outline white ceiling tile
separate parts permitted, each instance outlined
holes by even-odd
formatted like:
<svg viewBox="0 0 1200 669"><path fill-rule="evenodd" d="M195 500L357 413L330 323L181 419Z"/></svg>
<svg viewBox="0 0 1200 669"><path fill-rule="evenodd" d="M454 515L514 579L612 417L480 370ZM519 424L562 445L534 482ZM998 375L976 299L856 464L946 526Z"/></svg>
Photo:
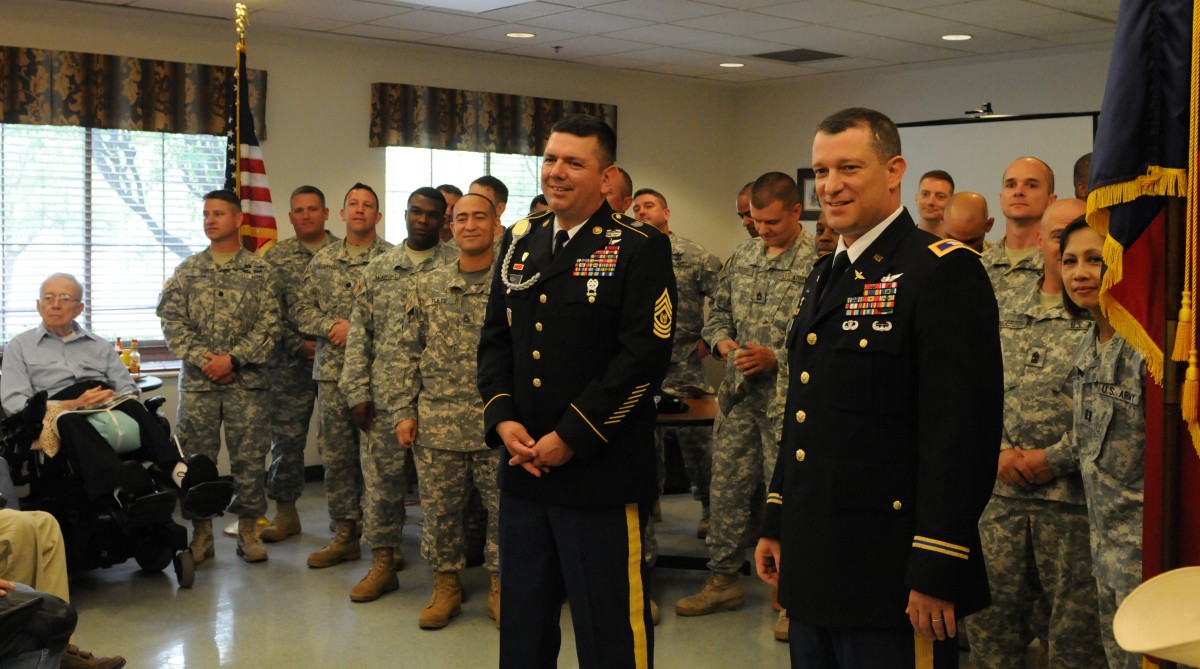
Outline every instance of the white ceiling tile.
<svg viewBox="0 0 1200 669"><path fill-rule="evenodd" d="M706 67L710 64L715 67L721 62L726 62L728 58L715 54L711 54L693 50L674 47L658 47L653 49L624 53L624 57L630 60L645 62L658 62L682 65L702 66Z"/></svg>
<svg viewBox="0 0 1200 669"><path fill-rule="evenodd" d="M851 19L871 16L888 13L891 9L854 0L800 0L754 10L758 13L781 17L808 23L824 24Z"/></svg>
<svg viewBox="0 0 1200 669"><path fill-rule="evenodd" d="M803 65L819 72L833 72L866 69L890 65L894 62L870 58L860 57L848 57L842 58L808 62Z"/></svg>
<svg viewBox="0 0 1200 669"><path fill-rule="evenodd" d="M1119 0L1031 0L1035 3L1089 16L1116 21L1120 4Z"/></svg>
<svg viewBox="0 0 1200 669"><path fill-rule="evenodd" d="M342 21L346 23L362 22L397 15L411 10L413 8L396 4L382 4L352 0L340 0L333 2L326 0L275 0L270 9L277 12ZM256 12L254 8L260 3L255 3L251 0L252 21Z"/></svg>
<svg viewBox="0 0 1200 669"><path fill-rule="evenodd" d="M689 0L620 0L622 1L603 4L595 7L596 11L664 23L667 23L720 13L727 10L715 6Z"/></svg>
<svg viewBox="0 0 1200 669"><path fill-rule="evenodd" d="M439 36L437 34L368 24L356 24L337 29L330 32L375 39L395 41L414 42L428 39Z"/></svg>
<svg viewBox="0 0 1200 669"><path fill-rule="evenodd" d="M453 35L436 35L419 41L423 43L469 50L491 52L497 52L512 45L507 43L477 38L464 37L458 34Z"/></svg>
<svg viewBox="0 0 1200 669"><path fill-rule="evenodd" d="M267 10L254 13L252 19L256 25L261 25L319 31L328 31L354 24L353 22L344 20L337 20L307 16Z"/></svg>
<svg viewBox="0 0 1200 669"><path fill-rule="evenodd" d="M471 38L478 38L512 45L527 44L540 44L557 43L563 40L581 36L579 34L545 28L537 28L527 25L509 23L492 26L478 30L457 33L462 37ZM509 32L521 32L532 33L536 36L532 38L515 39L507 37Z"/></svg>
<svg viewBox="0 0 1200 669"><path fill-rule="evenodd" d="M1055 9L1023 0L973 0L973 1L923 9L921 13L971 24L983 25L985 22L1012 19L1024 19L1029 20L1039 16L1056 13Z"/></svg>
<svg viewBox="0 0 1200 669"><path fill-rule="evenodd" d="M481 13L480 17L507 22L523 22L533 18L571 11L572 8L559 4L537 1L535 2L525 2L509 7Z"/></svg>
<svg viewBox="0 0 1200 669"><path fill-rule="evenodd" d="M764 7L780 4L780 0L705 0L705 3L737 10L752 10Z"/></svg>
<svg viewBox="0 0 1200 669"><path fill-rule="evenodd" d="M678 25L730 35L744 35L804 25L800 22L776 16L771 16L750 12L731 12L675 22Z"/></svg>
<svg viewBox="0 0 1200 669"><path fill-rule="evenodd" d="M452 34L481 29L501 23L491 20L442 12L420 9L409 11L399 15L380 19L370 22L373 24L441 34Z"/></svg>
<svg viewBox="0 0 1200 669"><path fill-rule="evenodd" d="M905 10L917 10L929 7L939 6L953 4L962 0L865 0L873 4Z"/></svg>
<svg viewBox="0 0 1200 669"><path fill-rule="evenodd" d="M971 27L965 24L944 19L907 12L890 12L881 15L831 23L831 26L849 31L898 39L930 43L940 42L943 34L969 32Z"/></svg>
<svg viewBox="0 0 1200 669"><path fill-rule="evenodd" d="M729 70L700 77L707 80L739 83L750 83L763 81L782 77L767 75L762 73L750 72L739 70Z"/></svg>
<svg viewBox="0 0 1200 669"><path fill-rule="evenodd" d="M752 39L741 37L729 36L698 43L687 43L681 46L692 49L724 55L745 56L761 53L766 53L780 51L788 49L787 45L758 39Z"/></svg>
<svg viewBox="0 0 1200 669"><path fill-rule="evenodd" d="M175 13L228 18L232 24L234 17L234 9L232 4L223 0L139 0L129 5L134 7L166 11Z"/></svg>
<svg viewBox="0 0 1200 669"><path fill-rule="evenodd" d="M1101 44L1108 45L1110 49L1115 37L1115 27L1079 32L1073 32L1050 35L1045 36L1044 39L1051 41L1057 44Z"/></svg>
<svg viewBox="0 0 1200 669"><path fill-rule="evenodd" d="M601 36L584 36L564 40L550 44L526 44L504 49L504 53L550 58L561 60L574 60L596 55L614 54L651 48L648 44L624 41ZM554 52L553 46L562 47L558 52Z"/></svg>
<svg viewBox="0 0 1200 669"><path fill-rule="evenodd" d="M530 25L574 32L598 35L652 24L648 21L587 10L571 10L565 12L536 18L525 21Z"/></svg>
<svg viewBox="0 0 1200 669"><path fill-rule="evenodd" d="M996 21L980 22L982 26L1001 31L1030 36L1050 36L1061 33L1076 32L1113 28L1115 24L1099 19L1086 17L1067 12L1055 12L1054 14L1039 16L1035 22L1020 18L1012 18Z"/></svg>
<svg viewBox="0 0 1200 669"><path fill-rule="evenodd" d="M721 36L714 33L673 25L660 24L607 33L607 36L622 39L661 45L673 45L717 39Z"/></svg>

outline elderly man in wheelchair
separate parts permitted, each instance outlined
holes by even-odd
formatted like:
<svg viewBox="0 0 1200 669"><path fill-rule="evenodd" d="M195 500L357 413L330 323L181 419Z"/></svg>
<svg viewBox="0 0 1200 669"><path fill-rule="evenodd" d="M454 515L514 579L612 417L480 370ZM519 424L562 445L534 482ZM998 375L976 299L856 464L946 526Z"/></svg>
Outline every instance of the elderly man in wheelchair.
<svg viewBox="0 0 1200 669"><path fill-rule="evenodd" d="M62 471L79 482L89 503L122 516L134 525L169 520L178 496L186 518L207 518L221 513L231 500L232 486L218 479L215 464L205 456L193 455L185 461L162 419L137 401L137 386L112 346L74 321L84 311L83 287L74 276L56 272L42 283L37 304L42 324L15 337L5 346L0 384L0 404L9 416L21 414L21 422L44 424L34 448L42 451L37 458L48 471Z"/></svg>

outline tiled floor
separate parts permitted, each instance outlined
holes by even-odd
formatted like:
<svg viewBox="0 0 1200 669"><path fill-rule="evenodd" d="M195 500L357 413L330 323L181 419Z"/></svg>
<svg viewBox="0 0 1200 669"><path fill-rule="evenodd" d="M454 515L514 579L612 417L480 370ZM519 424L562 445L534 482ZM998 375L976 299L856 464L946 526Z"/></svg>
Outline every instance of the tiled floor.
<svg viewBox="0 0 1200 669"><path fill-rule="evenodd" d="M462 577L469 596L461 615L442 631L419 630L416 620L430 593L431 575L419 556L420 506L411 506L402 549L408 564L400 575L401 589L369 604L350 603L347 592L369 569L369 552L364 548L364 559L322 570L307 569L305 558L328 541L328 523L321 483L309 483L299 504L305 533L279 544L268 545L269 562L250 565L236 557L233 538L217 537L217 557L198 568L193 589L178 589L171 568L162 573L141 573L132 561L112 568L78 573L71 578L72 598L80 613L76 642L97 654L126 656L129 668L288 667L496 667L499 632L486 616L487 575L480 566L466 570ZM699 589L706 572L658 568L655 577L655 591L663 619L655 631L657 667L787 667L787 646L774 640L769 588L755 578L746 577L747 603L741 610L685 620L674 615L674 601ZM665 496L659 538L663 554L705 556L704 544L693 535L700 506L686 495ZM564 609L561 667L577 667L569 613ZM218 530L233 521L220 517L215 524Z"/></svg>

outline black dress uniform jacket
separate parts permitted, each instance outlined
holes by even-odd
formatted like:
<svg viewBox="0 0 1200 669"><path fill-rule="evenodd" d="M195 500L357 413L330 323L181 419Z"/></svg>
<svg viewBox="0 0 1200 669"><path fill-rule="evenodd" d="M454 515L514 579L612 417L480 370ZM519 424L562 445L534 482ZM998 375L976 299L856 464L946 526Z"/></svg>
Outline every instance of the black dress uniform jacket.
<svg viewBox="0 0 1200 669"><path fill-rule="evenodd" d="M792 618L828 627L911 629L906 609L910 589L954 603L959 618L988 605L990 598L976 523L989 499L995 477L1002 418L1002 363L998 332L998 309L989 281L976 253L951 240L943 241L916 229L904 210L840 277L828 278L834 253L816 263L787 336L789 380L781 448L769 491L763 536L781 539L780 600ZM820 285L831 281L826 295L818 302Z"/></svg>
<svg viewBox="0 0 1200 669"><path fill-rule="evenodd" d="M545 211L515 224L504 234L478 351L478 384L484 404L485 440L491 448L503 447L495 427L506 419L521 422L534 440L554 430L574 452L573 459L539 478L502 461L498 482L504 492L548 503L570 505L611 505L650 501L657 493L653 430L656 413L652 397L664 377L671 355L676 294L669 238L652 227L612 211L605 202L580 228L569 243L551 258L554 214ZM506 276L512 284L531 280L536 273L541 275L527 290L510 290L503 281Z"/></svg>

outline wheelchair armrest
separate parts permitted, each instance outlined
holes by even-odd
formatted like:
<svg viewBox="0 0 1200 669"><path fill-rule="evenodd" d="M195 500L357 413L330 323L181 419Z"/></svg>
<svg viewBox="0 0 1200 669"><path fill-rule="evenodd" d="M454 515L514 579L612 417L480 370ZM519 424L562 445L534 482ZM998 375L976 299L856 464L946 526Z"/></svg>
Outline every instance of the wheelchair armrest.
<svg viewBox="0 0 1200 669"><path fill-rule="evenodd" d="M166 403L167 399L165 396L157 395L145 400L143 403L149 413L153 415L157 414L162 405Z"/></svg>

